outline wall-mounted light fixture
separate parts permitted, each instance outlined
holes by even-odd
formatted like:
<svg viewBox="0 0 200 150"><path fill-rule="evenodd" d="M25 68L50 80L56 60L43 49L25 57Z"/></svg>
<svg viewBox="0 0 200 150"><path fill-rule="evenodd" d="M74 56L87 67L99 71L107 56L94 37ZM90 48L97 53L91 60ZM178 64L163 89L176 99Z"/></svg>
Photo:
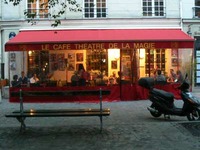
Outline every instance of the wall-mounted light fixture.
<svg viewBox="0 0 200 150"><path fill-rule="evenodd" d="M31 56L32 55L32 51L28 51L28 55Z"/></svg>

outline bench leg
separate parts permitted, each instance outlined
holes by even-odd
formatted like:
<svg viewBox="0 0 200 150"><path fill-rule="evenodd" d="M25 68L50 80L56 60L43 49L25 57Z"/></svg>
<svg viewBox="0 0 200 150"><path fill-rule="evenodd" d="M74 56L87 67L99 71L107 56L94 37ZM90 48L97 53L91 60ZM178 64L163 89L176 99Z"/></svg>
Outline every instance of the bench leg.
<svg viewBox="0 0 200 150"><path fill-rule="evenodd" d="M103 120L102 116L98 116L100 117L100 132L102 132L103 128Z"/></svg>
<svg viewBox="0 0 200 150"><path fill-rule="evenodd" d="M25 120L25 117L17 117L17 120L21 123L20 132L21 132L25 131L26 127L24 120Z"/></svg>

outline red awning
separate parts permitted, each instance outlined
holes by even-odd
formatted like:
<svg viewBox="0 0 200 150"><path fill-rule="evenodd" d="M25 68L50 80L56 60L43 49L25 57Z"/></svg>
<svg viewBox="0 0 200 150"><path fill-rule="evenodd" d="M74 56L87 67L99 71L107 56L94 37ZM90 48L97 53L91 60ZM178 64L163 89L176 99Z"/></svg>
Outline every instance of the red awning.
<svg viewBox="0 0 200 150"><path fill-rule="evenodd" d="M39 50L59 50L80 49L91 49L114 48L153 48L151 47L158 48L193 48L194 43L194 39L189 36L179 29L86 29L80 30L28 30L20 31L16 36L6 43L5 47L5 51L16 51Z"/></svg>

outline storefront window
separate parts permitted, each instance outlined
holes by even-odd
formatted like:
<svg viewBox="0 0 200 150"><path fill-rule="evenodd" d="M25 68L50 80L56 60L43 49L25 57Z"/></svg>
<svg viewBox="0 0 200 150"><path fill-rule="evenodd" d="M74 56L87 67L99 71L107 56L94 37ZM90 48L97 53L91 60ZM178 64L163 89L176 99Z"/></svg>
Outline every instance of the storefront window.
<svg viewBox="0 0 200 150"><path fill-rule="evenodd" d="M86 81L86 86L94 86L105 85L103 86L126 84L132 84L137 83L138 79L142 77L156 77L158 70L161 70L162 73L168 80L170 76L170 70L174 70L175 74L180 70L183 76L187 73L191 79L192 75L191 69L192 63L192 50L184 49L98 49L94 50L90 50L54 51L28 51L28 75L30 78L34 72L40 77L40 81L45 81L48 74L51 74L52 79L56 81L62 80L66 85L70 85L72 76L76 73L80 78L80 68L83 68L88 74Z"/></svg>
<svg viewBox="0 0 200 150"><path fill-rule="evenodd" d="M188 74L188 78L191 84L192 82L192 74L194 73L192 67L194 67L192 61L193 63L193 55L192 50L184 49L179 49L178 52L178 63L177 70L179 70L183 73L182 74L184 78L185 74Z"/></svg>
<svg viewBox="0 0 200 150"><path fill-rule="evenodd" d="M144 52L146 52L145 59L145 76L154 76L155 74L155 70L159 70L158 69L162 71L164 74L165 70L165 49L148 49Z"/></svg>
<svg viewBox="0 0 200 150"><path fill-rule="evenodd" d="M100 70L106 72L107 76L108 74L108 65L107 50L88 50L87 53L87 70Z"/></svg>
<svg viewBox="0 0 200 150"><path fill-rule="evenodd" d="M171 71L172 69L176 75L179 72L181 72L182 76L184 77L186 73L188 74L190 79L191 79L192 75L191 69L192 63L192 51L187 49L140 49L139 66L140 73L140 77L156 77L157 75L157 71L161 69L161 73L166 77L167 81L171 82L175 82L171 80L170 81ZM187 58L184 56L188 56ZM145 56L144 54L145 52Z"/></svg>
<svg viewBox="0 0 200 150"><path fill-rule="evenodd" d="M122 50L121 57L121 79L123 82L124 83L136 83L139 76L138 75L139 70L138 67L139 63L138 62L138 50L128 49L126 50Z"/></svg>
<svg viewBox="0 0 200 150"><path fill-rule="evenodd" d="M87 55L86 62L86 69L90 74L90 78L92 86L93 85L104 85L108 84L107 79L108 81L108 52L105 48L104 50L88 50L86 51Z"/></svg>
<svg viewBox="0 0 200 150"><path fill-rule="evenodd" d="M48 73L49 73L49 52L47 51L29 51L28 54L28 77L30 78L35 73L39 76L40 80L41 81L45 81Z"/></svg>

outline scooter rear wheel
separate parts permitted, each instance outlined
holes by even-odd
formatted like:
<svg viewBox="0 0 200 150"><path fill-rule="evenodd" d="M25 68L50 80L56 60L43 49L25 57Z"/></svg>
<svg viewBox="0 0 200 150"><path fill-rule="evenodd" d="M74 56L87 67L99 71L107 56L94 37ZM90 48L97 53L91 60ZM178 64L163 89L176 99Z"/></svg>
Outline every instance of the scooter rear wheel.
<svg viewBox="0 0 200 150"><path fill-rule="evenodd" d="M161 116L163 114L158 111L155 112L151 111L150 112L150 113L152 116L157 118ZM157 110L155 106L156 105L152 103L150 107Z"/></svg>
<svg viewBox="0 0 200 150"><path fill-rule="evenodd" d="M200 110L196 109L194 110L187 115L187 119L190 121L193 121L200 120Z"/></svg>

